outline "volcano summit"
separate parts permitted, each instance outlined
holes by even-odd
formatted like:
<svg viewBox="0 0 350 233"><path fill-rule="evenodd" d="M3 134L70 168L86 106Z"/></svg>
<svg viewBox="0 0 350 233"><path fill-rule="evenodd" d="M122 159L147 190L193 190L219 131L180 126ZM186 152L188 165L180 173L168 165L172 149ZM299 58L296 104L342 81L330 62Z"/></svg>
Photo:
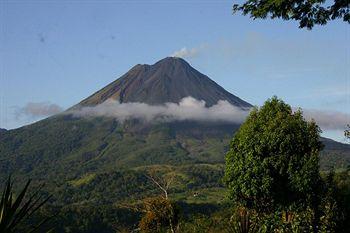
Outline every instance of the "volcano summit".
<svg viewBox="0 0 350 233"><path fill-rule="evenodd" d="M217 104L218 101L225 100L235 106L245 108L251 107L250 104L235 96L225 90L220 86L209 78L192 67L184 60L180 58L168 57L159 61L152 65L136 65L125 74L118 79L79 103L80 106L88 106L100 104L104 102L108 99L113 99L121 103L134 102L140 102L152 105L157 105L169 102L174 103L179 103L184 98L190 96L196 99L205 101L207 107Z"/></svg>

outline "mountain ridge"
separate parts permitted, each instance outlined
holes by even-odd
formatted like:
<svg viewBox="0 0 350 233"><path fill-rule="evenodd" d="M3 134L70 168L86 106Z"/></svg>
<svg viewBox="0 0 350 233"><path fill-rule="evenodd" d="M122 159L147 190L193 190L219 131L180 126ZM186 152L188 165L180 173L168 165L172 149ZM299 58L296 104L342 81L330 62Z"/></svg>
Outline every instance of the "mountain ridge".
<svg viewBox="0 0 350 233"><path fill-rule="evenodd" d="M119 78L80 102L76 107L92 106L100 104L109 99L117 100L121 103L134 102L140 102L153 105L163 104L169 102L177 103L183 98L190 96L198 100L204 100L207 107L214 105L220 100L225 100L235 106L245 109L252 107L251 104L230 93L216 83L207 76L201 73L189 65L186 61L181 58L168 57L159 61L152 65L144 64L140 64L136 65Z"/></svg>

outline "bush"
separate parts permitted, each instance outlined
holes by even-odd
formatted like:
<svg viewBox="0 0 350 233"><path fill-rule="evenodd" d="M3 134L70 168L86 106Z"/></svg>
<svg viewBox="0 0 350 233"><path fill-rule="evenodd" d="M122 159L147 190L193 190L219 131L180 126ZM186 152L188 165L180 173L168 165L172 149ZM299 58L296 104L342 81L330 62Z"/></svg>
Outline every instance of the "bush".
<svg viewBox="0 0 350 233"><path fill-rule="evenodd" d="M140 227L141 232L161 232L168 228L175 229L178 224L179 220L179 207L174 203L162 197L158 197L154 198L144 199L144 208L145 214L142 218L139 224L139 229Z"/></svg>

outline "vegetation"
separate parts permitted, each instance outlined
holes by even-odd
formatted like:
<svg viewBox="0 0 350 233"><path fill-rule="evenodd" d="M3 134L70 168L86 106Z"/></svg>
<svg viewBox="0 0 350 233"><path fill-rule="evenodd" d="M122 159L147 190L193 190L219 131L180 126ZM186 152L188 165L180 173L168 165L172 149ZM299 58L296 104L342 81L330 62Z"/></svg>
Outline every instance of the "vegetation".
<svg viewBox="0 0 350 233"><path fill-rule="evenodd" d="M0 186L5 188L7 184L5 177L15 171L17 181L11 189L19 190L29 176L33 179L32 186L35 190L43 180L48 185L37 193L47 197L49 192L55 195L31 216L30 220L23 222L23 227L34 225L58 212L56 219L42 226L43 231L59 232L103 232L130 232L134 230L168 232L269 232L273 229L280 232L310 232L309 224L316 225L324 232L339 232L350 228L344 220L350 217L350 175L347 169L350 162L348 145L325 140L328 150L317 155L320 148L317 125L303 121L301 112L292 114L289 106L276 98L272 98L262 109L255 109L228 146L232 129L221 125L213 125L202 131L203 125L177 125L165 124L144 128L137 122L117 123L110 119L99 118L95 119L55 118L39 122L34 126L1 134L0 147ZM222 156L228 148L226 172ZM336 165L334 173L328 172ZM57 140L57 135L61 135L62 140ZM321 168L319 172L318 165L319 157ZM225 198L228 190L230 199ZM226 132L219 127L228 128Z"/></svg>
<svg viewBox="0 0 350 233"><path fill-rule="evenodd" d="M234 137L231 143L231 148L226 157L225 181L229 189L230 198L244 207L262 212L270 213L279 210L286 211L297 206L306 208L308 204L315 192L320 180L319 176L318 155L322 147L319 137L320 130L314 122L309 123L304 121L301 110L293 113L291 107L275 97L268 101L259 109L254 109Z"/></svg>
<svg viewBox="0 0 350 233"><path fill-rule="evenodd" d="M301 110L293 112L290 106L274 96L260 108L255 108L235 135L231 143L231 147L226 157L225 181L227 185L230 199L240 208L239 217L245 219L245 232L252 228L252 223L258 223L260 229L264 228L268 232L278 229L285 231L310 232L316 232L320 229L324 232L336 232L342 221L341 212L338 207L339 203L336 199L336 187L333 180L333 173L329 173L324 182L321 178L318 165L319 155L322 145L319 139L320 128L313 122L306 122L303 118Z"/></svg>
<svg viewBox="0 0 350 233"><path fill-rule="evenodd" d="M30 196L27 200L25 199L28 192L28 188L30 184L30 179L20 193L14 199L13 186L11 182L11 177L9 177L6 185L2 194L0 205L0 232L8 233L23 232L35 232L40 230L39 228L46 222L47 222L49 218L45 218L35 225L27 225L26 223L34 213L35 213L47 202L50 197L45 198L47 199L42 200L42 196L36 192Z"/></svg>
<svg viewBox="0 0 350 233"><path fill-rule="evenodd" d="M350 4L348 0L334 0L332 4L329 5L325 0L305 1L296 0L292 1L260 0L249 0L241 4L233 4L233 13L240 11L245 15L250 15L254 20L259 18L264 19L268 17L272 18L280 18L284 20L294 20L299 22L299 27L311 29L316 25L325 25L329 20L341 19L350 24Z"/></svg>
<svg viewBox="0 0 350 233"><path fill-rule="evenodd" d="M144 199L144 208L145 214L140 221L139 226L141 232L145 232L150 233L155 232L166 231L167 228L173 233L176 231L179 220L179 216L180 212L176 204L167 199L163 197L155 197L157 198Z"/></svg>
<svg viewBox="0 0 350 233"><path fill-rule="evenodd" d="M137 122L127 122L120 124L112 119L104 118L83 119L66 116L56 116L19 129L8 131L0 135L0 183L5 183L8 174L15 174L20 184L24 185L28 176L34 181L39 180L44 181L48 186L50 193L62 192L75 181L95 175L122 172L143 166L160 165L186 166L196 164L224 164L224 155L228 149L230 140L237 126L223 125L208 125L189 122L154 125L147 127ZM321 153L320 162L321 170L327 170L333 167L337 169L346 169L350 162L350 146L330 141L325 141L326 149Z"/></svg>

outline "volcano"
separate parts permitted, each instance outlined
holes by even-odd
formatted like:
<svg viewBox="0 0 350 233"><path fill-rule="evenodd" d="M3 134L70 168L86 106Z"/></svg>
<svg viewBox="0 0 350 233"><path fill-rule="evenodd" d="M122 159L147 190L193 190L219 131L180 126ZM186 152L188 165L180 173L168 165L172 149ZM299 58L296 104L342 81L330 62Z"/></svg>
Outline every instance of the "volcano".
<svg viewBox="0 0 350 233"><path fill-rule="evenodd" d="M8 174L14 174L17 180L24 182L29 178L46 183L47 190L54 195L56 203L74 206L89 203L117 203L146 195L149 189L142 171L151 167L166 170L172 168L183 179L183 185L178 187L177 192L186 194L190 189L211 188L222 188L221 178L223 174L224 158L234 132L239 128L239 124L226 122L211 122L188 120L180 121L147 123L134 119L121 122L111 117L79 117L69 114L70 110L97 106L111 100L121 103L144 103L148 105L163 105L167 103L176 103L189 96L205 103L205 107L209 108L224 100L236 108L249 109L251 104L230 93L206 76L193 68L184 59L169 57L159 61L152 65L136 65L121 77L77 104L65 112L14 130L0 131L0 183L4 182ZM322 167L349 164L350 146L326 140L326 147L320 162ZM327 144L332 145L327 149Z"/></svg>
<svg viewBox="0 0 350 233"><path fill-rule="evenodd" d="M136 65L120 78L105 87L79 103L79 106L93 106L104 102L109 99L115 100L121 103L134 102L140 102L152 105L156 105L163 104L168 102L177 103L184 98L190 96L196 99L205 101L207 106L212 106L221 100L225 100L235 106L243 108L250 108L252 105L235 96L227 91L212 80L192 67L184 59L173 57L168 57L159 61L152 65Z"/></svg>
<svg viewBox="0 0 350 233"><path fill-rule="evenodd" d="M119 78L100 90L75 105L65 112L17 129L2 132L0 136L0 158L6 158L0 165L0 177L4 178L8 173L16 173L19 178L33 177L42 180L54 181L64 186L68 181L87 174L96 174L152 165L176 165L207 163L224 163L224 156L234 132L240 125L236 123L184 121L162 122L148 124L132 119L124 122L120 122L110 117L75 117L68 112L80 108L97 106L109 100L113 100L122 103L144 103L150 105L162 105L166 103L177 103L186 97L191 97L199 101L205 101L205 107L210 107L221 101L226 101L233 106L242 109L249 109L252 105L227 91L209 78L192 67L182 58L167 57L151 65L136 65Z"/></svg>

